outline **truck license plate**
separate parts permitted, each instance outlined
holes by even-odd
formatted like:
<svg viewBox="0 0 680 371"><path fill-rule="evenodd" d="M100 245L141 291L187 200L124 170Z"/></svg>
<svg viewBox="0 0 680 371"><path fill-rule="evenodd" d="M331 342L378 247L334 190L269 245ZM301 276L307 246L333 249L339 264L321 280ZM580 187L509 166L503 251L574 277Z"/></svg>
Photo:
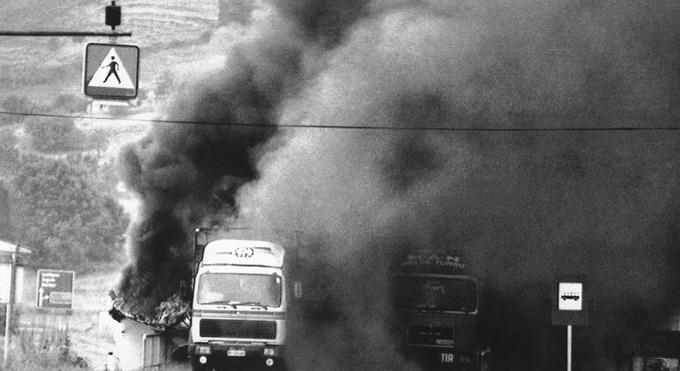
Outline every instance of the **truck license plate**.
<svg viewBox="0 0 680 371"><path fill-rule="evenodd" d="M227 351L227 356L230 357L245 357L246 355L246 353L245 349L239 348L229 348Z"/></svg>

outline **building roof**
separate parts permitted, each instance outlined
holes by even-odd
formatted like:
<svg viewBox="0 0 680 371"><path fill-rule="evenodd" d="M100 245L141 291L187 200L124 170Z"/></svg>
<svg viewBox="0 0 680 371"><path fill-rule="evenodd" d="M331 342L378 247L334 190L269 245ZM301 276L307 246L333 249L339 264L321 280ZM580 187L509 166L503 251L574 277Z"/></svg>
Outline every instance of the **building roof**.
<svg viewBox="0 0 680 371"><path fill-rule="evenodd" d="M16 250L17 244L0 240L0 254L5 253L14 253ZM32 252L30 249L20 246L19 247L19 253L26 254L32 254Z"/></svg>

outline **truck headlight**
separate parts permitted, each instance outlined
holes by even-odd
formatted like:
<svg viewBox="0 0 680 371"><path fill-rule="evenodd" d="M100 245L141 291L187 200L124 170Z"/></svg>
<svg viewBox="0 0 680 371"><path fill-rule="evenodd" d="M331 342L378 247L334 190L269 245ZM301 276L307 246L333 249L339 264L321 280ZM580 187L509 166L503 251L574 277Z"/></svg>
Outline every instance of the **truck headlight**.
<svg viewBox="0 0 680 371"><path fill-rule="evenodd" d="M472 363L472 358L469 356L465 355L461 355L458 360L459 363Z"/></svg>
<svg viewBox="0 0 680 371"><path fill-rule="evenodd" d="M277 352L278 353L276 348L264 348L264 356L277 356Z"/></svg>
<svg viewBox="0 0 680 371"><path fill-rule="evenodd" d="M207 346L198 346L196 349L196 353L200 355L210 355L211 353L211 347Z"/></svg>

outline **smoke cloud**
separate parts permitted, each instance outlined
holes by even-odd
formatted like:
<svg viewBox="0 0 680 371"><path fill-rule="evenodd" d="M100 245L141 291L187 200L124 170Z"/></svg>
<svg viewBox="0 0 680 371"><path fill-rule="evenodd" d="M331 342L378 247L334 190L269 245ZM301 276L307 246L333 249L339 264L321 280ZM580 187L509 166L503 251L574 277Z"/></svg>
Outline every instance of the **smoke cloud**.
<svg viewBox="0 0 680 371"><path fill-rule="evenodd" d="M591 284L591 326L576 331L582 340L576 351L580 369L602 370L630 356L624 340L660 323L677 305L671 294L678 284L675 226L679 177L671 170L678 164L677 137L664 131L640 132L461 132L402 130L307 130L288 133L286 145L265 155L260 163L263 178L245 188L239 199L261 224L303 229L303 234L318 238L325 249L316 256L338 268L332 291L347 318L341 322L351 336L324 333L315 338L313 355L336 344L365 341L379 347L390 341L377 342L364 332L368 328L376 333L375 313L385 313L390 303L385 262L402 249L430 246L464 249L488 290L488 304L483 331L504 369L557 369L561 364L563 329L550 325L550 285L556 274L587 273ZM327 53L327 65L294 102L288 102L281 118L282 123L411 128L463 127L468 128L602 128L624 126L645 127L671 125L678 94L677 52L675 6L582 2L577 4L555 1L550 3L524 2L508 6L496 2L451 6L438 2L372 4L373 13L356 25L340 46ZM368 345L364 353L342 352L326 356L337 370L344 360L357 360L372 353ZM301 369L314 369L307 360L300 360Z"/></svg>
<svg viewBox="0 0 680 371"><path fill-rule="evenodd" d="M116 292L124 311L152 319L155 307L180 289L188 296L189 291L180 286L190 278L192 257L192 232L197 226L227 223L239 213L234 194L242 185L258 178L259 148L277 133L277 120L284 102L299 91L310 72L306 70L308 54L315 54L340 37L344 29L356 19L354 10L339 18L327 14L332 24L324 22L322 27L313 25L319 12L324 12L323 5L315 11L291 2L275 2L275 7L262 3L254 13L248 28L238 40L228 40L225 52L228 56L223 67L200 78L198 83L181 85L180 91L172 97L166 113L168 119L200 123L174 126L156 125L146 138L125 148L120 155L121 176L130 190L137 194L142 206L129 228L127 240L131 261L124 271Z"/></svg>
<svg viewBox="0 0 680 371"><path fill-rule="evenodd" d="M550 324L550 284L556 274L585 273L591 284L591 326L575 331L583 340L575 349L577 368L598 371L628 361L624 340L663 321L679 304L671 295L678 287L677 229L679 144L675 131L467 131L417 130L421 128L521 129L647 127L670 126L677 120L679 5L655 2L537 1L503 2L381 1L318 2L278 0L261 19L252 19L247 36L229 47L226 66L177 96L167 113L170 118L222 122L214 126L157 126L145 140L126 149L121 155L124 179L143 201L143 211L130 228L131 261L119 291L148 308L173 293L172 286L160 291L155 283L170 282L189 270L189 231L201 223L244 224L266 228L297 229L318 248L308 252L333 273L328 289L340 318L317 331L301 326L297 344L306 350L292 355L295 369L417 369L394 354L386 317L390 301L389 260L397 252L423 246L450 247L468 252L470 266L486 286L489 305L484 317L485 338L506 370L556 369L560 363L562 334ZM314 126L393 127L399 130L320 129ZM310 125L309 129L276 129L280 124ZM227 125L236 122L272 125L257 128Z"/></svg>

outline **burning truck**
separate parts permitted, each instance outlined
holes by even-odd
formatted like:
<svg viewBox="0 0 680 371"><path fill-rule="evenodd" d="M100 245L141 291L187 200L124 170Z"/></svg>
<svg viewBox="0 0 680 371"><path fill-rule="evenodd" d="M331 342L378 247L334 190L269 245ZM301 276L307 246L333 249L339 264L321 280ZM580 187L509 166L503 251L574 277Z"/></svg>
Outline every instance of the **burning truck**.
<svg viewBox="0 0 680 371"><path fill-rule="evenodd" d="M119 348L140 348L142 352L140 359L142 364L133 364L128 368L133 369L163 365L186 354L191 361L192 370L211 370L227 364L239 364L278 370L285 369L284 354L286 339L287 314L294 299L301 297L301 283L292 276L294 255L286 251L281 245L264 241L228 239L216 239L204 245L195 244L194 274L191 280L191 303L183 302L181 292L162 302L156 309L156 317L149 317L129 311L130 306L121 298L113 301L112 317L119 321L132 320L137 323L127 327L128 332L133 328L142 328L134 333L139 335L128 340L133 345L117 344ZM161 337L160 343L147 340L152 334Z"/></svg>
<svg viewBox="0 0 680 371"><path fill-rule="evenodd" d="M194 281L192 320L189 333L188 351L193 371L210 370L215 366L227 363L248 363L273 369L284 369L284 349L286 342L286 313L292 299L301 297L300 282L293 279L287 261L288 254L281 245L263 241L221 239L210 242L204 248Z"/></svg>

